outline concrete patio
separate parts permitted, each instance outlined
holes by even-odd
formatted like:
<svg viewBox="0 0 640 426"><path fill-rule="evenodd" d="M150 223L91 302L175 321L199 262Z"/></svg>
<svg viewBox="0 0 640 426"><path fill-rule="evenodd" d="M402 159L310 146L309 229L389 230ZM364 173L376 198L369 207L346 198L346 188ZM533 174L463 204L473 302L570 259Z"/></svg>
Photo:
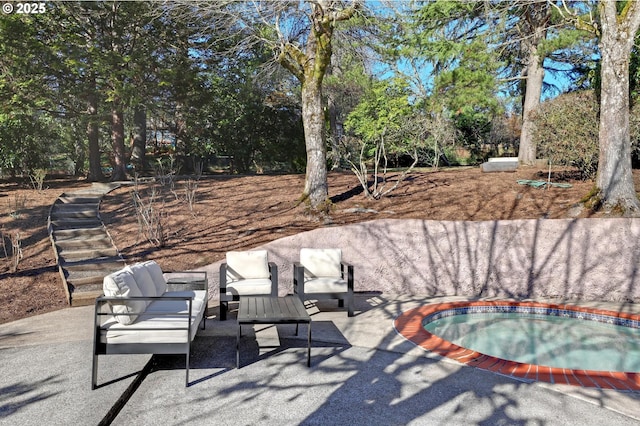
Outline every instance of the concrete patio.
<svg viewBox="0 0 640 426"><path fill-rule="evenodd" d="M306 334L303 325L299 336L294 336L295 325L259 326L244 329L240 347L242 368L235 369L235 340L237 324L233 310L228 321L220 322L217 317L218 306L211 306L205 330L200 330L192 348L190 387L184 388L184 358L180 356L162 356L152 366L148 355L100 357L99 389L90 391L93 306L71 308L6 324L0 326L0 424L23 425L161 424L166 425L199 424L233 425L332 424L531 424L634 425L640 423L640 393L622 392L538 383L528 383L470 367L428 353L400 337L393 328L393 319L403 311L423 304L463 299L430 297L398 296L382 293L359 293L356 297L356 316L350 319L332 300L309 307L313 333L311 368L306 367ZM615 304L599 304L600 308L619 309ZM67 324L87 324L79 328L69 328Z"/></svg>

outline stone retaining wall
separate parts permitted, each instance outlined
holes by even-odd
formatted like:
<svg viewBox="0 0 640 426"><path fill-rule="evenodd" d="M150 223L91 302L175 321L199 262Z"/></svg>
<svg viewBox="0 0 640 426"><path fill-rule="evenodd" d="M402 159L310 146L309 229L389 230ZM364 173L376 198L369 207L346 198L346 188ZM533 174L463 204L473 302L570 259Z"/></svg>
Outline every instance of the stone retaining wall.
<svg viewBox="0 0 640 426"><path fill-rule="evenodd" d="M269 259L278 264L280 295L292 292L292 265L302 247L342 247L344 259L355 266L355 291L379 291L396 294L437 295L460 295L470 297L512 297L516 298L553 297L608 301L640 301L640 219L616 219L516 220L468 222L384 219L340 227L327 227L284 238L264 245L269 251ZM219 263L209 266L212 298L217 299Z"/></svg>

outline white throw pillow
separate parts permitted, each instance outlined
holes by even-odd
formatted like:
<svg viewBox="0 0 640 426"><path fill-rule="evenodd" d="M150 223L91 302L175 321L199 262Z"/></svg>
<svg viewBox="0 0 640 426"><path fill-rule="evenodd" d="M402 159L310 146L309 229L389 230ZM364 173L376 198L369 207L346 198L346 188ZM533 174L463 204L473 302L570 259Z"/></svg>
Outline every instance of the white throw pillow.
<svg viewBox="0 0 640 426"><path fill-rule="evenodd" d="M135 264L125 267L124 269L129 271L133 274L137 284L143 296L148 296L153 297L157 296L157 292L156 287L150 274L148 270L145 265L139 264Z"/></svg>
<svg viewBox="0 0 640 426"><path fill-rule="evenodd" d="M227 271L227 278L231 281L236 281L246 279L270 279L270 274L266 250L256 250L254 251L238 251L226 253Z"/></svg>
<svg viewBox="0 0 640 426"><path fill-rule="evenodd" d="M142 294L136 283L134 276L131 272L123 269L107 276L103 279L103 289L105 296L112 297L140 297ZM117 315L120 314L127 314L137 312L143 312L147 305L145 300L136 300L134 301L128 301L121 304L112 302L112 311L116 320L123 325L128 325L132 323L137 319L137 315Z"/></svg>
<svg viewBox="0 0 640 426"><path fill-rule="evenodd" d="M307 274L311 277L324 277L341 278L341 249L324 249L302 248L300 252L300 263L305 267Z"/></svg>
<svg viewBox="0 0 640 426"><path fill-rule="evenodd" d="M162 269L155 261L151 260L140 263L147 269L147 270L156 288L156 293L159 297L167 291L167 284Z"/></svg>

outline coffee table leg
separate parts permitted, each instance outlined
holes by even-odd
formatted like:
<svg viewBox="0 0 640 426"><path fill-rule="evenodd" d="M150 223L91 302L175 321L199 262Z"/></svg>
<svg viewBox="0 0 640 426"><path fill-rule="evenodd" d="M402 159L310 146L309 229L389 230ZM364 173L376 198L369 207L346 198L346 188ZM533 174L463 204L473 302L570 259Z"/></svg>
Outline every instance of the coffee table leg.
<svg viewBox="0 0 640 426"><path fill-rule="evenodd" d="M307 367L310 367L310 357L311 339L311 322L309 322L308 325L308 346Z"/></svg>

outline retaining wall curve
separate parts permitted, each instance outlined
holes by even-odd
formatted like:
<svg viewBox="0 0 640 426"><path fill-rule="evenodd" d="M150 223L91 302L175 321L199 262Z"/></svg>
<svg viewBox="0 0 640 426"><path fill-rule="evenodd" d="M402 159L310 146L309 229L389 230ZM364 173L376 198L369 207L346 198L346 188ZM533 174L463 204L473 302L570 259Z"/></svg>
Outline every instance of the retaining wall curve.
<svg viewBox="0 0 640 426"><path fill-rule="evenodd" d="M292 265L302 247L342 247L344 259L355 266L355 291L379 291L396 294L437 295L460 295L470 297L509 297L518 298L557 297L572 299L640 302L640 219L615 218L611 219L557 219L486 221L470 222L384 219L337 227L326 227L280 239L262 246L269 251L269 259L279 266L279 294L292 293ZM219 263L208 266L212 297L217 299Z"/></svg>

